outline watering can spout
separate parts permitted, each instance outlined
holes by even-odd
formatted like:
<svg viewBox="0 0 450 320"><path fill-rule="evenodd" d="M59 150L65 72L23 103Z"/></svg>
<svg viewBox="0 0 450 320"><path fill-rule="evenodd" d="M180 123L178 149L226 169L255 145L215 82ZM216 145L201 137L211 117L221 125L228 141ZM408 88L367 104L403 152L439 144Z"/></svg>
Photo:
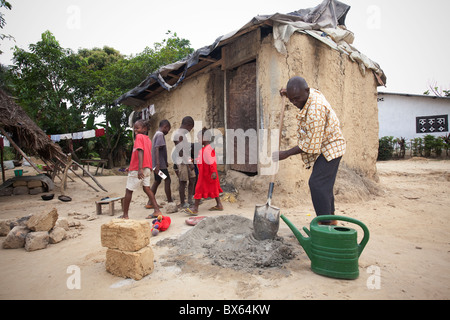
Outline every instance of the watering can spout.
<svg viewBox="0 0 450 320"><path fill-rule="evenodd" d="M308 237L309 238L304 237L298 229L294 226L292 222L283 215L280 215L281 218L287 225L292 231L296 237L308 256L309 258L310 256L310 243L311 239ZM310 236L309 230L307 228L303 228L303 229L308 236Z"/></svg>

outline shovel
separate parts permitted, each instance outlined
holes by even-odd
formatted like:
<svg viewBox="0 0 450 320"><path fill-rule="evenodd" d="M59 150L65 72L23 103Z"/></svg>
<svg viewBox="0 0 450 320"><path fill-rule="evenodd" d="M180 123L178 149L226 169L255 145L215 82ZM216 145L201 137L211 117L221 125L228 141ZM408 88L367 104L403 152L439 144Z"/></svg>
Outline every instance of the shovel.
<svg viewBox="0 0 450 320"><path fill-rule="evenodd" d="M256 205L255 210L253 222L254 233L254 237L258 240L263 240L274 239L277 234L279 228L280 216L280 209L276 207L271 205L272 196L274 187L275 178L275 174L273 174L269 187L268 197L267 201L265 205ZM279 146L281 146L281 133L283 125L284 114L285 106L285 95L282 98L282 103L280 123L279 138Z"/></svg>

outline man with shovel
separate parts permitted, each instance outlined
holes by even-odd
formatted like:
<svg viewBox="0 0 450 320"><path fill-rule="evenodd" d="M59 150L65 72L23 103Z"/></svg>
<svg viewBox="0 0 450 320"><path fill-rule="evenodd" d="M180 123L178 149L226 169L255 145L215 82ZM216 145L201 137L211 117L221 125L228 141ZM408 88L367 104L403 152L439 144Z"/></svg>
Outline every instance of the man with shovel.
<svg viewBox="0 0 450 320"><path fill-rule="evenodd" d="M334 215L335 210L333 189L340 161L346 150L346 142L340 128L340 122L331 106L321 92L315 89L310 89L304 78L298 77L294 77L289 80L286 89L280 89L280 94L287 97L300 111L297 115L298 129L297 135L298 139L298 145L292 149L273 153L273 161L284 160L295 155L300 154L307 169L313 168L309 183L313 205L317 215ZM331 225L336 225L337 221L334 220L330 221L321 221L320 224Z"/></svg>

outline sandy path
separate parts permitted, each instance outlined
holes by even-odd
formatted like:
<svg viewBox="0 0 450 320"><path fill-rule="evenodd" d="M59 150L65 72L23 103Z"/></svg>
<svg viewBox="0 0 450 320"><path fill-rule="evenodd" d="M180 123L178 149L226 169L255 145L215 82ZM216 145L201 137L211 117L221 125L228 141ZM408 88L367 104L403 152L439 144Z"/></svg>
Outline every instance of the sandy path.
<svg viewBox="0 0 450 320"><path fill-rule="evenodd" d="M284 222L280 224L279 236L298 251L297 257L279 268L272 268L248 272L212 265L209 259L192 254L187 258L173 259L173 247L157 245L158 241L168 238L177 238L192 228L183 223L187 216L180 212L171 214L172 224L168 230L151 239L151 243L155 256L155 271L140 281L118 278L105 271L105 249L100 244L100 227L113 217L102 215L91 221L79 220L84 228L78 230L79 236L34 252L27 252L23 249L0 249L0 299L239 299L448 299L450 295L450 239L450 226L447 222L450 211L450 199L448 192L450 185L450 161L417 160L378 162L380 186L384 191L384 196L373 196L368 200L355 203L337 203L337 214L353 217L365 223L371 232L371 237L359 260L360 278L351 281L332 279L314 274L310 269L310 261ZM95 215L94 201L105 196L121 196L124 192L126 176L105 176L98 179L110 191L97 193L79 181L69 183L68 190L73 198L73 202L65 203L55 200L45 202L38 196L0 197L0 219L24 216L34 212L56 208L60 216L73 220L72 212ZM254 195L247 192L240 192L237 203L224 202L225 212L210 212L206 209L215 204L213 200L206 201L200 208L202 215L213 216L233 214L252 219L256 202L264 204L266 194ZM312 206L309 201L304 201L295 207L283 208L283 212L298 228L308 226L313 216ZM146 201L144 192L137 192L134 196L130 212L132 218L143 219L150 211L142 208ZM81 289L69 289L67 282L73 274L67 271L71 265L80 269ZM161 189L156 196L160 201L163 197ZM5 238L0 238L1 245Z"/></svg>

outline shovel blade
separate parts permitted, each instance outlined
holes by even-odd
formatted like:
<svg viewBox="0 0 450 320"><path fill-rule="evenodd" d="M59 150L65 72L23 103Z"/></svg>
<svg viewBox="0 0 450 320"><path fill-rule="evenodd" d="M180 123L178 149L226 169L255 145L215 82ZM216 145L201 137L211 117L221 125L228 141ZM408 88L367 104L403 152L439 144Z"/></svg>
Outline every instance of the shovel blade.
<svg viewBox="0 0 450 320"><path fill-rule="evenodd" d="M276 207L265 204L267 205L256 206L254 216L253 222L254 236L257 240L271 240L275 238L279 229L280 209Z"/></svg>

